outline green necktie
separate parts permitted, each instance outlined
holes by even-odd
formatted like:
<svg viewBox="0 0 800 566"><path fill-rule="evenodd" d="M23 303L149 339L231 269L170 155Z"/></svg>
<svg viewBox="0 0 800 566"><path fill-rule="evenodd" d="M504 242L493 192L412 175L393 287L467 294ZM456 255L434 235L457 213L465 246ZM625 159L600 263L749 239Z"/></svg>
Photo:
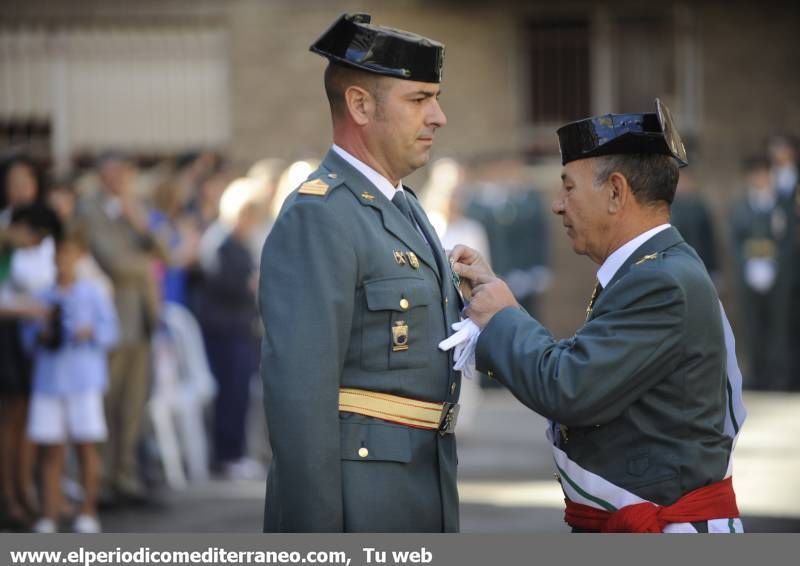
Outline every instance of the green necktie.
<svg viewBox="0 0 800 566"><path fill-rule="evenodd" d="M392 202L403 214L411 223L411 224L416 230L416 222L413 215L411 208L406 196L403 191L398 190L392 198Z"/></svg>

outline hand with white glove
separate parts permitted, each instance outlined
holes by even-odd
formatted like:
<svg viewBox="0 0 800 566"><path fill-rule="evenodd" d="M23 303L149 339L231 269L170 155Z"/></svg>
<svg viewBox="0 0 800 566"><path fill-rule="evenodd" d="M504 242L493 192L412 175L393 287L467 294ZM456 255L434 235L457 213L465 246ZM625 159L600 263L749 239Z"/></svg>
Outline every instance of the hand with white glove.
<svg viewBox="0 0 800 566"><path fill-rule="evenodd" d="M480 332L480 328L470 319L465 320L452 324L452 329L456 331L453 335L439 343L439 348L443 351L447 351L455 347L454 356L455 363L453 369L461 372L463 377L470 379L476 378L477 374L475 358L475 349Z"/></svg>

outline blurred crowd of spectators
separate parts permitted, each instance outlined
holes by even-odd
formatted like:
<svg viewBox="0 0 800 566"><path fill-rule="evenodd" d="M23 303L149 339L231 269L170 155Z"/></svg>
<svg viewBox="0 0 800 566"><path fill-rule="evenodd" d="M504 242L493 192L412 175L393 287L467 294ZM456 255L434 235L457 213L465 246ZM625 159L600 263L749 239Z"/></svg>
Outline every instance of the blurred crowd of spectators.
<svg viewBox="0 0 800 566"><path fill-rule="evenodd" d="M0 176L0 446L3 519L9 526L47 532L57 530L64 516L76 516L71 529L81 532L99 531L98 506L133 504L148 500L148 474L142 448L143 434L152 435L167 483L178 486L188 479L204 479L209 469L230 480L263 476L263 464L248 457L245 428L252 380L258 365L258 323L255 302L258 256L275 211L271 207L284 166L278 161L258 162L246 176L238 178L223 158L212 152L192 153L145 170L121 153L108 152L100 156L92 167L71 178L52 180L27 156L15 153L3 160ZM78 508L65 499L62 475L71 462L65 447L68 441L77 445L80 485L71 486L80 495Z"/></svg>
<svg viewBox="0 0 800 566"><path fill-rule="evenodd" d="M98 508L145 503L155 483L176 487L214 475L232 480L264 477L264 453L251 457L247 437L251 390L256 390L260 328L256 306L259 253L284 199L318 164L313 159L288 164L274 158L257 162L243 176L218 153L202 150L144 167L122 153L108 152L70 178L53 179L23 152L5 156L0 166L0 528L52 532L66 527L78 532L100 531ZM746 385L757 390L800 390L798 351L800 332L800 199L795 148L789 137L774 137L764 153L744 163L742 200L732 204L727 222L740 319L737 332L746 360ZM509 284L522 305L536 316L541 298L554 282L550 256L550 202L532 186L524 160L510 155L495 155L463 165L452 159L435 161L419 194L446 248L462 242L479 250ZM712 215L689 170L683 170L671 220L705 262L719 286L724 280ZM466 383L463 388L461 430L468 429L481 394L479 383Z"/></svg>

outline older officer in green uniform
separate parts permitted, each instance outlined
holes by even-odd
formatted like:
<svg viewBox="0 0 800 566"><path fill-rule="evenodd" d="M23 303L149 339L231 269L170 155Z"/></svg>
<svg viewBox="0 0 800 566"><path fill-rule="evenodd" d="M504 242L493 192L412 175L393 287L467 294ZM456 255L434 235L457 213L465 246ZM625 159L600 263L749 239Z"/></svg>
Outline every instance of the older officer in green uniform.
<svg viewBox="0 0 800 566"><path fill-rule="evenodd" d="M259 298L265 333L261 350L266 415L274 454L267 485L264 531L382 532L452 532L458 530L458 499L456 487L456 447L453 433L461 375L451 369L453 358L436 347L459 317L459 297L443 247L414 195L401 179L428 162L434 135L447 121L438 102L444 52L442 44L405 31L372 25L368 15L341 16L310 48L330 60L325 75L325 90L331 106L334 143L320 167L287 200L263 249Z"/></svg>
<svg viewBox="0 0 800 566"><path fill-rule="evenodd" d="M475 347L477 366L507 386L520 401L552 420L550 433L557 469L567 502L566 521L577 531L716 532L742 531L730 474L732 443L744 413L737 401L741 378L732 349L732 336L711 280L697 254L667 222L678 179L678 165L686 165L686 154L665 107L657 101L656 113L607 115L568 124L558 131L562 155L562 188L552 208L561 218L574 249L599 264L598 283L588 309L586 323L570 339L558 340L518 306L507 286L469 248L454 249L455 271L475 283L467 313L482 329Z"/></svg>

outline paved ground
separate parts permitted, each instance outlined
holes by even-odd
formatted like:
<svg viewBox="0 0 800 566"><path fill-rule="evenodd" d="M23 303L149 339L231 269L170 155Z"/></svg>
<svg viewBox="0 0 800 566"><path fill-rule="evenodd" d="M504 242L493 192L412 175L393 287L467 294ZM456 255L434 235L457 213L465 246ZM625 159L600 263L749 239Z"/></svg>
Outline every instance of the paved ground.
<svg viewBox="0 0 800 566"><path fill-rule="evenodd" d="M462 532L553 533L567 530L562 521L562 495L552 476L551 461L542 433L543 421L503 392L493 392L484 399L477 411L474 426L459 437ZM749 394L745 400L750 415L741 435L736 452L735 481L740 505L747 530L753 532L800 532L800 438L800 395L776 394ZM214 481L182 490L161 493L158 503L143 508L105 512L102 517L106 531L129 532L251 532L260 530L264 482L231 482Z"/></svg>

